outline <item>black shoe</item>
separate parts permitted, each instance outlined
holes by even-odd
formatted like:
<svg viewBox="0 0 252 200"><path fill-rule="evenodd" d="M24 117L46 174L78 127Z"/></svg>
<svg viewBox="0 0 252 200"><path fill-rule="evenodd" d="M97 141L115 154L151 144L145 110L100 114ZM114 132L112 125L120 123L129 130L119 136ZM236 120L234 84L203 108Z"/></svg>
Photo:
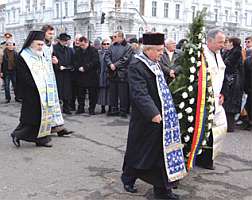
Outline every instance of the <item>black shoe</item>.
<svg viewBox="0 0 252 200"><path fill-rule="evenodd" d="M89 115L95 115L95 112L92 110L90 110L89 113Z"/></svg>
<svg viewBox="0 0 252 200"><path fill-rule="evenodd" d="M85 110L81 109L79 109L74 113L77 114L81 114L85 113Z"/></svg>
<svg viewBox="0 0 252 200"><path fill-rule="evenodd" d="M123 118L127 119L128 118L127 113L121 112L120 115L121 118Z"/></svg>
<svg viewBox="0 0 252 200"><path fill-rule="evenodd" d="M66 129L64 129L58 132L57 133L58 137L62 137L66 135L69 135L73 133L73 131L69 131Z"/></svg>
<svg viewBox="0 0 252 200"><path fill-rule="evenodd" d="M15 97L15 101L19 103L22 103L22 99Z"/></svg>
<svg viewBox="0 0 252 200"><path fill-rule="evenodd" d="M126 191L132 193L137 193L137 188L133 185L124 185L125 192Z"/></svg>
<svg viewBox="0 0 252 200"><path fill-rule="evenodd" d="M201 168L210 170L214 170L217 169L213 166L215 165L197 165L197 164L195 165Z"/></svg>
<svg viewBox="0 0 252 200"><path fill-rule="evenodd" d="M6 103L10 103L10 99L8 99L4 102Z"/></svg>
<svg viewBox="0 0 252 200"><path fill-rule="evenodd" d="M178 195L174 193L173 193L171 189L170 190L166 190L161 188L154 187L154 197L157 199L162 199L175 200L179 200L179 195Z"/></svg>
<svg viewBox="0 0 252 200"><path fill-rule="evenodd" d="M101 108L101 112L102 114L106 112L105 107L106 106L101 106L102 110Z"/></svg>
<svg viewBox="0 0 252 200"><path fill-rule="evenodd" d="M109 112L108 111L107 116L119 116L119 112L118 111L116 112Z"/></svg>
<svg viewBox="0 0 252 200"><path fill-rule="evenodd" d="M63 113L70 115L73 114L68 110L64 110L63 108Z"/></svg>
<svg viewBox="0 0 252 200"><path fill-rule="evenodd" d="M11 135L13 144L17 147L20 147L20 141L17 137L12 134Z"/></svg>
<svg viewBox="0 0 252 200"><path fill-rule="evenodd" d="M51 148L53 145L49 143L43 143L45 144L41 143L36 143L36 146L39 147L44 147Z"/></svg>

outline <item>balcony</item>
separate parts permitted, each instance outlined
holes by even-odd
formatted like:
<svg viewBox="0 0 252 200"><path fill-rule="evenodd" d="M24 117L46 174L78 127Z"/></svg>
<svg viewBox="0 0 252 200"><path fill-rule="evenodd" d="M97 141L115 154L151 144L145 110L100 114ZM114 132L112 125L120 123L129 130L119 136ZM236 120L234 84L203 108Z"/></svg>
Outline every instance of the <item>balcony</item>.
<svg viewBox="0 0 252 200"><path fill-rule="evenodd" d="M93 12L89 11L85 12L76 13L74 19L72 20L80 20L89 19L93 17Z"/></svg>

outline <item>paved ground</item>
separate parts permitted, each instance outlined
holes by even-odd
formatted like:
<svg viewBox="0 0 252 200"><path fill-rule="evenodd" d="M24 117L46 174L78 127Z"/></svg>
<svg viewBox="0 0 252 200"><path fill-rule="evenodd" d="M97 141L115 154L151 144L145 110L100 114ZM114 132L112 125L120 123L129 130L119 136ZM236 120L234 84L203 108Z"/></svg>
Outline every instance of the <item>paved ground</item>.
<svg viewBox="0 0 252 200"><path fill-rule="evenodd" d="M20 105L16 103L4 104L3 94L0 94L0 187L0 200L89 200L97 200L101 199L112 200L122 199L123 200L138 200L153 199L151 186L141 181L137 180L137 186L139 190L139 194L133 195L125 192L120 181L121 168L126 141L128 120L122 119L118 117L113 118L109 118L102 114L91 116L86 114L75 116L65 117L66 127L76 132L72 136L63 138L53 137L53 148L49 149L45 148L38 148L33 144L22 142L22 146L18 149L13 145L9 136L12 130L17 126L19 114ZM222 152L215 162L216 170L212 171L197 168L191 172L189 176L182 181L179 187L175 192L181 195L181 199L186 200L233 200L237 199L244 200L252 200L252 132L244 131L238 131L228 135Z"/></svg>

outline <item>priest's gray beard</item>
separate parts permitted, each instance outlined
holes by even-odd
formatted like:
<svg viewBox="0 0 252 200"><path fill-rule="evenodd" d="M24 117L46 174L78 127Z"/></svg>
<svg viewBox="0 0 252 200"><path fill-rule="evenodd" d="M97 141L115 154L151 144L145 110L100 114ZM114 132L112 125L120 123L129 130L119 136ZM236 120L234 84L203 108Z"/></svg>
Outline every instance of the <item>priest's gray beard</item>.
<svg viewBox="0 0 252 200"><path fill-rule="evenodd" d="M31 49L31 50L35 55L40 56L42 57L43 55L43 50L39 51L32 48Z"/></svg>

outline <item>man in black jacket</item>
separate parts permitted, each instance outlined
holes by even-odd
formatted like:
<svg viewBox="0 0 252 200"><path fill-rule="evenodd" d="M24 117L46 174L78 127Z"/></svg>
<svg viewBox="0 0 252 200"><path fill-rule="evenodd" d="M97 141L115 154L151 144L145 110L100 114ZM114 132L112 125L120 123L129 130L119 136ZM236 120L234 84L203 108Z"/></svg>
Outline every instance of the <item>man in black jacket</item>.
<svg viewBox="0 0 252 200"><path fill-rule="evenodd" d="M77 97L78 101L78 109L76 113L80 114L85 112L84 108L85 106L85 94L86 90L88 90L89 100L89 114L94 116L95 112L95 108L97 101L98 97L99 79L99 75L100 65L98 51L94 47L90 46L90 42L89 41L86 37L82 36L79 40L80 44L80 48L76 50L74 57L74 63L76 74L77 80L76 80L78 88L78 93Z"/></svg>
<svg viewBox="0 0 252 200"><path fill-rule="evenodd" d="M114 33L113 38L113 43L108 50L105 55L105 62L107 62L108 67L109 71L110 87L109 91L110 95L110 98L111 112L107 115L114 116L118 115L120 110L120 113L121 117L127 118L127 114L129 102L128 81L128 65L131 58L133 52L131 47L125 40L123 32L119 31L118 31ZM118 98L119 96L120 104L120 109L118 109Z"/></svg>
<svg viewBox="0 0 252 200"><path fill-rule="evenodd" d="M54 64L54 68L56 79L58 90L59 95L59 99L63 102L63 113L67 114L71 114L70 109L70 105L72 97L72 88L71 83L72 83L71 79L73 68L73 51L67 46L69 38L69 36L65 33L61 33L58 38L59 40L58 44L54 45L53 48L53 56L56 56L58 59L58 64Z"/></svg>

